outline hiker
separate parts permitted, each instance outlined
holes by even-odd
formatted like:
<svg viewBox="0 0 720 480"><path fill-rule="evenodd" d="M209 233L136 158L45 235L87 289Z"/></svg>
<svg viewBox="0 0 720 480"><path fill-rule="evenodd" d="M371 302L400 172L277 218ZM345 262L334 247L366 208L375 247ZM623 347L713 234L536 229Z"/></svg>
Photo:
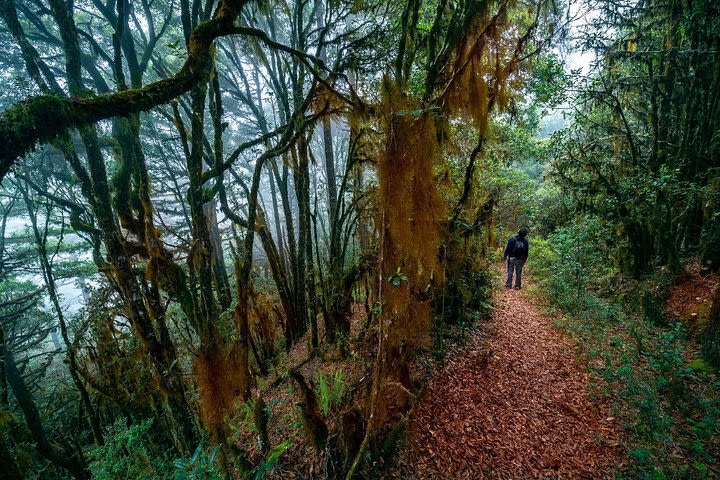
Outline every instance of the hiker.
<svg viewBox="0 0 720 480"><path fill-rule="evenodd" d="M527 229L521 227L516 236L510 237L505 248L503 259L507 259L508 264L506 288L512 288L513 272L515 272L515 289L521 289L521 285L522 269L528 257L529 243L526 237L528 233Z"/></svg>

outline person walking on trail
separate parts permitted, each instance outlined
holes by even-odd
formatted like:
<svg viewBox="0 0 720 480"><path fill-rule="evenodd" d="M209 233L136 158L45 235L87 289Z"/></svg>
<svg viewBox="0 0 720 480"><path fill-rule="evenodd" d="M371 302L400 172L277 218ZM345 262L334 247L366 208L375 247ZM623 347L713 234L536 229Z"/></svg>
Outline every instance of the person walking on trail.
<svg viewBox="0 0 720 480"><path fill-rule="evenodd" d="M513 280L513 272L515 275L515 289L521 289L522 271L524 265L528 257L529 247L529 243L527 239L528 230L522 227L518 232L516 236L510 237L505 248L503 259L507 259L507 264L508 268L507 273L506 288L512 288Z"/></svg>

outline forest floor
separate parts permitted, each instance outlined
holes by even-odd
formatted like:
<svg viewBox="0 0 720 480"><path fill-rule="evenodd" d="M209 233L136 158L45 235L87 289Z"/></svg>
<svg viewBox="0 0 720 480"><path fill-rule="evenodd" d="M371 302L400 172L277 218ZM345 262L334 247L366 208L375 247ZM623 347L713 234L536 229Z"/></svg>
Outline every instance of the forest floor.
<svg viewBox="0 0 720 480"><path fill-rule="evenodd" d="M418 406L406 449L399 458L401 478L436 479L458 479L611 478L623 461L620 422L612 416L610 401L590 388L598 382L579 361L576 344L556 328L524 290L504 290L496 294L495 309L488 327L472 332L462 347L449 354L428 384Z"/></svg>

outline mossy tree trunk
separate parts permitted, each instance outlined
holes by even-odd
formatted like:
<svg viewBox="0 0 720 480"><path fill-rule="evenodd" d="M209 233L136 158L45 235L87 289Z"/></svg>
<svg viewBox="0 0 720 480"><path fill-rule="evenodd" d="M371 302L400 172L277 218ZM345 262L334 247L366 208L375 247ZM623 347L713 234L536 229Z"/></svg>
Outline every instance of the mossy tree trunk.
<svg viewBox="0 0 720 480"><path fill-rule="evenodd" d="M302 134L297 146L297 157L299 161L298 169L294 173L296 191L299 209L299 247L304 253L303 257L305 268L301 274L306 283L302 286L303 295L307 295L307 313L311 330L311 343L313 348L317 348L319 340L317 322L317 302L315 284L315 267L313 259L313 242L311 222L312 222L310 207L310 175L307 139ZM296 332L296 336L303 334L304 330Z"/></svg>
<svg viewBox="0 0 720 480"><path fill-rule="evenodd" d="M704 332L702 344L703 354L708 361L717 368L720 368L720 287L718 287L715 292L712 303L707 327Z"/></svg>

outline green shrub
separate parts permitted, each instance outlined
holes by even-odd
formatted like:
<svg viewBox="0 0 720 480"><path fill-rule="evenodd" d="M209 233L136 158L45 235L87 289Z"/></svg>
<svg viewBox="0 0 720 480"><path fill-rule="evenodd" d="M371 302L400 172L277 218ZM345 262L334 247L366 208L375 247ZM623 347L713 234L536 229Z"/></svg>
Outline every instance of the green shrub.
<svg viewBox="0 0 720 480"><path fill-rule="evenodd" d="M220 445L216 446L210 451L205 449L202 441L196 449L193 455L189 461L182 459L176 459L173 463L175 470L174 480L189 480L193 479L214 480L221 480L220 471L215 465L215 461L220 450Z"/></svg>
<svg viewBox="0 0 720 480"><path fill-rule="evenodd" d="M629 280L620 274L613 263L618 247L607 242L612 236L598 219L586 218L573 225L557 229L547 240L535 238L532 244L531 272L537 281L537 289L552 309L562 312L556 319L556 324L576 338L585 357L604 360L593 364L597 372L605 381L604 389L615 402L615 409L626 428L629 462L617 478L637 479L690 478L712 478L720 456L717 439L720 434L720 398L717 394L718 385L711 385L715 373L699 361L687 362L688 330L681 322L668 323L662 312L671 278L666 272L659 272L638 280Z"/></svg>
<svg viewBox="0 0 720 480"><path fill-rule="evenodd" d="M153 442L151 436L152 418L125 429L121 422L111 426L112 434L107 436L106 444L93 450L89 456L90 460L89 467L93 480L159 479L170 479L172 469L168 457L168 452Z"/></svg>

